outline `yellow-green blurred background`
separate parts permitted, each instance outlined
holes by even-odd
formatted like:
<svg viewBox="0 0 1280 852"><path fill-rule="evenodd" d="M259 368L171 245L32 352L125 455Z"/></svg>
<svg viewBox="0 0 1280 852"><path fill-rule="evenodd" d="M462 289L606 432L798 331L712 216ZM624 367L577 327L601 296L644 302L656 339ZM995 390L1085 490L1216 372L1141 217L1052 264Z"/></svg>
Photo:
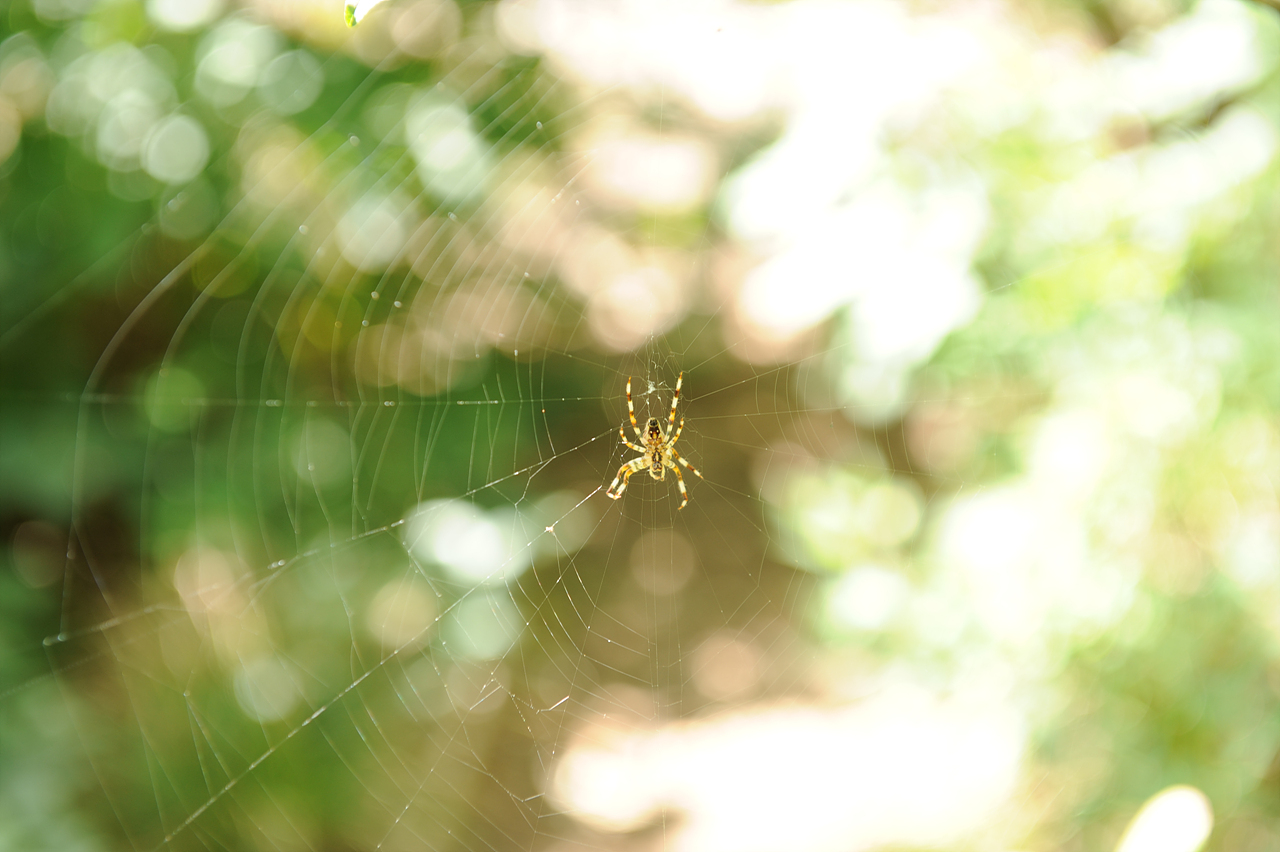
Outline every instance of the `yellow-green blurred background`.
<svg viewBox="0 0 1280 852"><path fill-rule="evenodd" d="M11 0L0 13L0 850L685 850L695 852L914 850L1186 852L1280 849L1280 165L1280 11L1241 0L607 0L365 0L348 29L340 0ZM623 462L629 379L638 418L666 418L680 376L688 506L673 483L638 474L618 501L604 493Z"/></svg>

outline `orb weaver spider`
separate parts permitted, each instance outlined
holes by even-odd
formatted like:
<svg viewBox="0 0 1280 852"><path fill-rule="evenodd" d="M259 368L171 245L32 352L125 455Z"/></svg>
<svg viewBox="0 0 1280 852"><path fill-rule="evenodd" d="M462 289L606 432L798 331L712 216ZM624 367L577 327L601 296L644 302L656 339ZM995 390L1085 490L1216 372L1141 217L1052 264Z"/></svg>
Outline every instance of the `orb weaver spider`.
<svg viewBox="0 0 1280 852"><path fill-rule="evenodd" d="M677 453L674 446L683 429L684 417L676 427L676 414L683 377L681 372L674 391L667 429L663 429L656 418L650 418L643 432L639 427L634 409L630 376L626 387L629 416L632 427L640 443L633 443L627 439L624 429L625 424L619 427L620 436L625 446L642 455L622 465L606 493L612 499L620 499L632 474L647 469L653 480L664 481L667 468L675 472L682 502L678 509L683 509L689 500L683 477L676 463L682 465L700 478L704 478L701 473Z"/></svg>

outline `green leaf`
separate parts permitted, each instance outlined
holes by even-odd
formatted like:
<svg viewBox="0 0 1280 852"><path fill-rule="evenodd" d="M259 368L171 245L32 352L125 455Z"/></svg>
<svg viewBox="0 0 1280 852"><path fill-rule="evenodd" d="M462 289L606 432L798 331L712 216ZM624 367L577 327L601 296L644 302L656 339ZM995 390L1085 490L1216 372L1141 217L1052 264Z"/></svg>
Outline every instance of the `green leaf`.
<svg viewBox="0 0 1280 852"><path fill-rule="evenodd" d="M344 13L346 22L349 27L353 27L360 23L373 8L385 1L383 0L347 0Z"/></svg>

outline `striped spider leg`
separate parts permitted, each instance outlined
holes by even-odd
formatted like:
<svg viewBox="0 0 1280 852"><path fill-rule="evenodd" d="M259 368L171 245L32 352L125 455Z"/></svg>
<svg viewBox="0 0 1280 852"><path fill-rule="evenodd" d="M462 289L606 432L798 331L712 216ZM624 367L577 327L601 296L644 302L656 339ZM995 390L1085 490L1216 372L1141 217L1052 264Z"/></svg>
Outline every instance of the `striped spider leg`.
<svg viewBox="0 0 1280 852"><path fill-rule="evenodd" d="M683 377L683 372L681 372L678 378L676 386L673 395L666 436L670 437L675 426L675 418L681 390ZM673 444L676 440L672 437L668 443ZM683 418L680 426L681 430L683 426ZM676 438L679 434L677 430Z"/></svg>
<svg viewBox="0 0 1280 852"><path fill-rule="evenodd" d="M650 418L642 431L635 416L630 376L627 383L627 394L629 417L634 432L640 443L636 445L627 439L624 426L619 427L620 436L625 446L642 455L622 465L606 493L611 499L619 499L626 489L630 476L639 471L647 469L654 480L664 481L667 469L674 471L682 500L679 510L689 502L687 490L677 463L702 478L702 474L675 451L674 445L682 433L684 418L676 426L676 414L683 377L682 372L677 381L667 425L665 431L656 418Z"/></svg>

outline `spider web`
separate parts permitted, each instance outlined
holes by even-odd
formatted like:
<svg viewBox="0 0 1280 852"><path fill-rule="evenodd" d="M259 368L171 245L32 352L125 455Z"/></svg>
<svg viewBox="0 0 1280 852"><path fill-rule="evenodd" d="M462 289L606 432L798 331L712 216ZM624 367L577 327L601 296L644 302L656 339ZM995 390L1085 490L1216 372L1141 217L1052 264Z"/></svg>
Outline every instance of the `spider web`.
<svg viewBox="0 0 1280 852"><path fill-rule="evenodd" d="M43 278L3 332L7 363L28 367L39 335L94 320L84 382L66 397L29 389L70 461L66 556L38 587L58 592L41 655L52 676L15 678L3 701L40 714L64 764L43 807L77 809L59 830L28 827L29 848L264 849L864 848L1016 833L992 818L1018 788L1029 717L1015 688L1058 638L1109 629L1129 608L1135 579L1123 570L1082 570L1058 587L1055 570L1082 545L1066 538L1020 586L999 570L1040 549L1029 487L987 489L1016 473L1006 445L977 446L991 420L1038 415L1050 388L1072 387L1122 356L1064 348L1044 367L1004 368L1026 352L975 353L1002 325L970 272L989 213L988 185L915 134L957 67L982 77L967 49L985 42L977 23L922 77L903 70L939 47L939 19L877 6L847 13L802 3L787 13L723 3L684 14L556 3L383 3L347 38L303 4L265 3L190 23L161 2L148 15L194 35L113 40L74 1L33 4L42 39L5 45L45 57L50 132L104 173L102 189L144 221L82 268ZM1158 442L1199 427L1217 392L1213 326L1129 317L1107 331L1172 352L1167 368L1126 384L1166 407L1120 410L1126 435ZM618 502L603 493L628 452L617 440L631 378L638 419L665 418L681 372L682 451L701 472L682 511L675 483L636 475ZM778 26L818 53L848 46L815 36L834 21L866 42L865 72L890 70L899 83L845 112L805 73L781 74L796 53L762 49ZM1066 433L1075 455L1026 453L1065 493L1050 509L1075 512L1095 490L1126 497L1088 442L1100 421L1063 403L1034 432L1047 447ZM883 131L942 163L943 176L887 174L872 142ZM780 191L788 145L821 155L830 180ZM1218 182L1228 188L1255 175L1272 156L1267 142ZM1036 293L1036 280L990 268L997 297ZM32 227L45 234L85 201L73 188ZM1014 124L1014 108L966 116L963 135ZM991 519L1028 522L990 556ZM697 37L704 52L648 49L676 33ZM911 50L897 61L870 47L888 37ZM160 110L131 144L127 127L149 108ZM1032 237L1031 253L1060 250L1056 235ZM756 80L741 56L769 56ZM758 800L793 820L754 815ZM100 87L142 93L129 105ZM54 528L23 526L32 542Z"/></svg>

